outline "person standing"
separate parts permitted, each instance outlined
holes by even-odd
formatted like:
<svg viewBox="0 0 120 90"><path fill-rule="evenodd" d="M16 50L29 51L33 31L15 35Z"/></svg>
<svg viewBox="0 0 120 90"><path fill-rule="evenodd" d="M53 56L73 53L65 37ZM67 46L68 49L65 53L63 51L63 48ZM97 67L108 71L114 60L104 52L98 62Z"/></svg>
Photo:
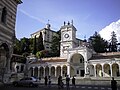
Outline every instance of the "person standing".
<svg viewBox="0 0 120 90"><path fill-rule="evenodd" d="M112 90L117 90L117 83L115 79L114 81L114 77L112 77L111 84L111 86Z"/></svg>
<svg viewBox="0 0 120 90"><path fill-rule="evenodd" d="M45 81L45 85L47 85L48 81L48 79L46 75L44 79Z"/></svg>
<svg viewBox="0 0 120 90"><path fill-rule="evenodd" d="M49 75L48 79L48 83L50 87L51 85L51 77Z"/></svg>
<svg viewBox="0 0 120 90"><path fill-rule="evenodd" d="M58 79L58 88L60 88L58 89L63 88L62 83L62 76L59 76Z"/></svg>
<svg viewBox="0 0 120 90"><path fill-rule="evenodd" d="M68 75L66 77L66 84L67 90L69 90L69 83L70 79Z"/></svg>
<svg viewBox="0 0 120 90"><path fill-rule="evenodd" d="M73 75L72 80L72 84L75 88L75 77Z"/></svg>

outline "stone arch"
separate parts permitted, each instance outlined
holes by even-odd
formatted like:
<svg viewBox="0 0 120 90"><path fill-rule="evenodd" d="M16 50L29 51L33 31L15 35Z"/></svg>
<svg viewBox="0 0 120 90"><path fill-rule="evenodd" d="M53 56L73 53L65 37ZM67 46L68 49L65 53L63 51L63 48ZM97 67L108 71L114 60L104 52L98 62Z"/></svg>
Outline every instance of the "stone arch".
<svg viewBox="0 0 120 90"><path fill-rule="evenodd" d="M51 68L51 77L55 77L55 67L53 65Z"/></svg>
<svg viewBox="0 0 120 90"><path fill-rule="evenodd" d="M103 70L104 77L110 77L111 73L110 69L110 65L108 64L104 64L103 66L104 72Z"/></svg>
<svg viewBox="0 0 120 90"><path fill-rule="evenodd" d="M10 55L9 50L10 52L9 45L6 43L1 43L0 46L0 69L3 69L7 67L7 68L11 68L9 67L8 67Z"/></svg>
<svg viewBox="0 0 120 90"><path fill-rule="evenodd" d="M89 65L89 71L90 69L89 73L91 77L94 76L95 76L95 74L94 65L90 64L92 65Z"/></svg>
<svg viewBox="0 0 120 90"><path fill-rule="evenodd" d="M49 76L49 67L47 65L45 68L45 76Z"/></svg>
<svg viewBox="0 0 120 90"><path fill-rule="evenodd" d="M62 76L65 77L66 77L67 73L67 66L65 64L62 68L63 72L62 70Z"/></svg>
<svg viewBox="0 0 120 90"><path fill-rule="evenodd" d="M38 67L35 67L34 70L34 77L38 77Z"/></svg>
<svg viewBox="0 0 120 90"><path fill-rule="evenodd" d="M84 58L81 54L77 53L74 54L73 53L70 59L70 62L73 63L84 63Z"/></svg>
<svg viewBox="0 0 120 90"><path fill-rule="evenodd" d="M41 65L40 70L40 77L44 77L44 69Z"/></svg>
<svg viewBox="0 0 120 90"><path fill-rule="evenodd" d="M98 77L102 77L102 65L101 64L97 64L96 67L96 76Z"/></svg>
<svg viewBox="0 0 120 90"><path fill-rule="evenodd" d="M119 65L117 63L113 63L112 66L112 76L116 77L119 76Z"/></svg>
<svg viewBox="0 0 120 90"><path fill-rule="evenodd" d="M71 70L71 73L72 77L73 75L73 74L77 76L79 76L83 77L85 72L85 71L84 67L85 69L84 62L85 61L83 55L79 53L75 53L74 55L73 53L70 59L71 66L74 68L71 68L70 72ZM73 71L72 72L72 70L73 70Z"/></svg>
<svg viewBox="0 0 120 90"><path fill-rule="evenodd" d="M57 74L57 76L61 75L61 66L57 66L56 68Z"/></svg>

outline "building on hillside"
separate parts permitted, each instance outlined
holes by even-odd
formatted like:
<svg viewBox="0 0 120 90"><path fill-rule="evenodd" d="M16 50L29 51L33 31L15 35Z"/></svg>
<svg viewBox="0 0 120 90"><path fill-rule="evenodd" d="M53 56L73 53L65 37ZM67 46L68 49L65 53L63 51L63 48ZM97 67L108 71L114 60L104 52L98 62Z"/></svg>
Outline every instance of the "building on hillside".
<svg viewBox="0 0 120 90"><path fill-rule="evenodd" d="M22 3L22 1L20 0L0 0L0 81L5 81L6 83L7 79L6 74L7 76L9 72L10 74L10 61L13 50L13 43L15 36L15 23L16 19L17 5Z"/></svg>
<svg viewBox="0 0 120 90"><path fill-rule="evenodd" d="M46 27L32 34L31 33L31 38L34 38L36 35L36 38L38 38L40 34L41 31L42 33L43 39L43 43L45 50L51 50L51 47L52 37L57 35L56 31L51 30L51 26L48 22L48 24L46 24Z"/></svg>
<svg viewBox="0 0 120 90"><path fill-rule="evenodd" d="M60 74L63 78L64 77L67 75L71 76L70 77L74 76L79 77L92 77L96 78L100 77L119 77L120 75L120 52L108 53L100 53L98 54L94 52L94 51L90 46L85 40L80 40L76 38L76 31L77 31L73 24L74 23L68 23L67 25L65 24L60 28L61 32L60 51L60 57L54 57L48 58L36 59L33 61L33 57L31 56L28 57L28 61L32 61L34 62L28 63L28 68L29 72L28 75L31 76L40 77L44 77L49 75L52 77L58 77Z"/></svg>

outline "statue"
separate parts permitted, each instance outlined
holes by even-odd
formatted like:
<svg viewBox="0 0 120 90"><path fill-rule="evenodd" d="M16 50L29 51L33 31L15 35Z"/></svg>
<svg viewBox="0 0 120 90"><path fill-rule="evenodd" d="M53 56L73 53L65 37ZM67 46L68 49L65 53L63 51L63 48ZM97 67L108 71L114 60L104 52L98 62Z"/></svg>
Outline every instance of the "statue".
<svg viewBox="0 0 120 90"><path fill-rule="evenodd" d="M64 20L64 27L66 23Z"/></svg>

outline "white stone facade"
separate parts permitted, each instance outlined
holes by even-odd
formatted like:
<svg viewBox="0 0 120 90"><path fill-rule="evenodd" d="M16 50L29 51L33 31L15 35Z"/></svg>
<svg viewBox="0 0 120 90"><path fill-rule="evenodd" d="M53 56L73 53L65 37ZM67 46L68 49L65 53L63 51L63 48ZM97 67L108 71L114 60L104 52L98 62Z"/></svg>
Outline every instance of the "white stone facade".
<svg viewBox="0 0 120 90"><path fill-rule="evenodd" d="M32 34L31 33L31 38L34 38L36 35L36 38L38 38L40 34L40 32L42 32L43 40L43 42L45 50L51 50L51 47L52 37L57 35L57 33L55 31L51 30L50 25L51 24L47 24L46 27Z"/></svg>
<svg viewBox="0 0 120 90"><path fill-rule="evenodd" d="M90 47L89 49L89 44L83 40L77 39L76 36L76 29L73 25L73 24L68 23L68 24L61 27L61 32L60 57L44 58L41 59L28 64L29 75L31 76L40 77L50 76L49 75L52 77L57 77L60 75L64 77L67 75L71 76L82 77L87 77L85 76L94 77L110 77L114 76L115 77L119 77L120 75L120 54L119 52L109 53L96 54ZM31 60L29 56L28 60Z"/></svg>

